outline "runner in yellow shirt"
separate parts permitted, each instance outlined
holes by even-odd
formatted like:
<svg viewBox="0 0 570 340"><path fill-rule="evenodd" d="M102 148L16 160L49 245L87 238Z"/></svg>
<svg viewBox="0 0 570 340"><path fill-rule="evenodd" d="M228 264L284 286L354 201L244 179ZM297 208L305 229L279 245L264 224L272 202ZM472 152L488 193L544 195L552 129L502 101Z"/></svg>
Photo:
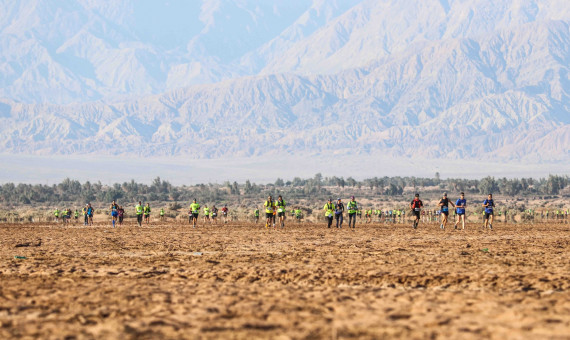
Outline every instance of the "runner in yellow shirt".
<svg viewBox="0 0 570 340"><path fill-rule="evenodd" d="M200 207L199 203L198 205L195 198L190 206L189 211L189 222L193 224L193 228L196 228L198 218Z"/></svg>
<svg viewBox="0 0 570 340"><path fill-rule="evenodd" d="M325 212L325 216L327 219L327 227L330 229L333 221L333 217L335 206L332 202L332 200L333 199L329 198L328 202L325 204L323 209Z"/></svg>
<svg viewBox="0 0 570 340"><path fill-rule="evenodd" d="M281 228L284 228L284 223L286 211L286 204L281 195L279 195L276 203L277 213L280 223Z"/></svg>
<svg viewBox="0 0 570 340"><path fill-rule="evenodd" d="M265 209L266 213L266 223L265 227L267 228L270 226L273 219L273 214L275 206L275 202L272 200L272 196L270 195L267 200L264 204Z"/></svg>

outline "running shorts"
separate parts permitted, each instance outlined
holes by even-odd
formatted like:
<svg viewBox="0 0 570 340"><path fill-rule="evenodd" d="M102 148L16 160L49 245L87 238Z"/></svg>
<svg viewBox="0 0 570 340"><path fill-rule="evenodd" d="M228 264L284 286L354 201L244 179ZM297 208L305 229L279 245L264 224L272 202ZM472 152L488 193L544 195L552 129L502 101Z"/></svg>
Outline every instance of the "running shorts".
<svg viewBox="0 0 570 340"><path fill-rule="evenodd" d="M485 212L485 219L489 219L490 216L494 215L493 212Z"/></svg>
<svg viewBox="0 0 570 340"><path fill-rule="evenodd" d="M266 213L266 218L273 218L273 213Z"/></svg>
<svg viewBox="0 0 570 340"><path fill-rule="evenodd" d="M284 217L285 216L285 212L278 212L277 216L278 214L278 217Z"/></svg>
<svg viewBox="0 0 570 340"><path fill-rule="evenodd" d="M199 213L192 213L193 218L196 218L197 219L199 215Z"/></svg>
<svg viewBox="0 0 570 340"><path fill-rule="evenodd" d="M414 215L419 219L420 217L420 211L415 211L414 209L413 214Z"/></svg>

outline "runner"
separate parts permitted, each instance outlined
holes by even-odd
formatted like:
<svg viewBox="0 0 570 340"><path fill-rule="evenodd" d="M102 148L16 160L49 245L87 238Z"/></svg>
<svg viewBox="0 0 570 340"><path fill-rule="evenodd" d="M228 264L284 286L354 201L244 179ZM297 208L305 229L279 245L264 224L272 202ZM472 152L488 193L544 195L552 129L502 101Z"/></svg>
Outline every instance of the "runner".
<svg viewBox="0 0 570 340"><path fill-rule="evenodd" d="M259 208L256 207L255 211L254 209L254 213L255 223L257 224L259 220L260 213Z"/></svg>
<svg viewBox="0 0 570 340"><path fill-rule="evenodd" d="M57 223L59 222L59 218L60 212L58 208L56 208L54 212L55 220L56 224Z"/></svg>
<svg viewBox="0 0 570 340"><path fill-rule="evenodd" d="M272 200L272 196L270 195L267 200L264 204L265 209L266 213L266 223L265 227L267 228L270 226L273 219L273 215L275 206L275 202Z"/></svg>
<svg viewBox="0 0 570 340"><path fill-rule="evenodd" d="M67 223L70 224L71 222L72 214L72 210L69 208L68 207L66 213Z"/></svg>
<svg viewBox="0 0 570 340"><path fill-rule="evenodd" d="M93 224L93 220L94 210L90 203L89 202L87 209L88 223L91 227Z"/></svg>
<svg viewBox="0 0 570 340"><path fill-rule="evenodd" d="M140 200L138 204L135 208L135 210L137 217L137 222L139 227L143 226L142 225L143 217L143 208L142 203Z"/></svg>
<svg viewBox="0 0 570 340"><path fill-rule="evenodd" d="M216 224L218 213L218 209L214 204L211 209L210 218L211 216L212 224Z"/></svg>
<svg viewBox="0 0 570 340"><path fill-rule="evenodd" d="M275 229L276 225L276 220L277 210L277 206L275 205L274 207L273 205L272 221L273 226Z"/></svg>
<svg viewBox="0 0 570 340"><path fill-rule="evenodd" d="M144 215L144 219L147 223L147 226L150 222L150 217L151 209L149 203L146 203L146 204L143 209Z"/></svg>
<svg viewBox="0 0 570 340"><path fill-rule="evenodd" d="M82 209L84 217L84 225L87 226L88 224L88 217L87 213L88 205L87 203L83 209Z"/></svg>
<svg viewBox="0 0 570 340"><path fill-rule="evenodd" d="M79 211L76 209L74 213L74 224L77 224L79 215Z"/></svg>
<svg viewBox="0 0 570 340"><path fill-rule="evenodd" d="M440 210L441 222L440 227L443 231L444 230L446 226L448 221L449 209L449 204L450 204L455 207L455 206L452 201L451 203L447 197L447 193L443 193L443 198L439 201L438 205L440 206Z"/></svg>
<svg viewBox="0 0 570 340"><path fill-rule="evenodd" d="M301 211L300 207L297 207L296 211L295 209L295 216L299 224L300 222L301 224L302 214L302 209Z"/></svg>
<svg viewBox="0 0 570 340"><path fill-rule="evenodd" d="M286 203L283 199L281 195L279 195L276 204L277 209L277 213L279 220L279 221L281 228L284 228L284 223L286 211Z"/></svg>
<svg viewBox="0 0 570 340"><path fill-rule="evenodd" d="M353 230L355 227L356 219L356 215L358 210L358 206L354 196L351 196L351 199L347 205L348 214L349 218L349 229L352 225Z"/></svg>
<svg viewBox="0 0 570 340"><path fill-rule="evenodd" d="M227 223L228 210L227 205L223 205L225 206L221 209L222 212L222 216L225 224L226 223Z"/></svg>
<svg viewBox="0 0 570 340"><path fill-rule="evenodd" d="M198 205L195 198L190 206L189 211L189 223L191 223L193 224L193 228L196 228L198 218L199 214L200 207L199 203Z"/></svg>
<svg viewBox="0 0 570 340"><path fill-rule="evenodd" d="M411 210L413 215L415 215L415 219L413 225L413 229L417 229L420 219L420 213L422 206L423 208L423 203L419 198L419 194L417 193L416 192L415 197L411 202L410 204L410 208Z"/></svg>
<svg viewBox="0 0 570 340"><path fill-rule="evenodd" d="M122 226L123 224L124 214L124 210L122 206L119 206L118 213L118 220L119 226Z"/></svg>
<svg viewBox="0 0 570 340"><path fill-rule="evenodd" d="M165 212L164 208L161 208L159 214L161 223L162 222L163 222L165 218Z"/></svg>
<svg viewBox="0 0 570 340"><path fill-rule="evenodd" d="M339 198L338 197L337 202L335 205L335 211L336 227L338 228L342 228L343 218L343 213L345 209L344 205L341 200L341 198Z"/></svg>
<svg viewBox="0 0 570 340"><path fill-rule="evenodd" d="M111 205L110 206L110 210L112 218L112 225L114 229L116 227L116 223L118 216L118 210L119 208L118 204L116 204L115 200L113 200Z"/></svg>
<svg viewBox="0 0 570 340"><path fill-rule="evenodd" d="M488 225L490 230L493 230L492 226L494 209L495 205L492 196L492 194L488 194L488 198L484 200L483 204L482 205L485 209L484 225L483 228L486 229Z"/></svg>
<svg viewBox="0 0 570 340"><path fill-rule="evenodd" d="M205 225L206 223L206 221L210 221L210 209L206 204L203 209L204 216L203 221Z"/></svg>
<svg viewBox="0 0 570 340"><path fill-rule="evenodd" d="M455 204L456 208L457 219L455 223L454 228L457 229L457 226L460 221L462 222L462 230L466 229L465 228L465 217L466 201L464 197L465 196L463 192L461 192L460 197L456 202Z"/></svg>
<svg viewBox="0 0 570 340"><path fill-rule="evenodd" d="M329 198L328 202L325 204L323 209L325 212L325 216L327 219L327 227L330 228L331 228L332 223L333 219L333 214L335 206L334 205L331 198Z"/></svg>

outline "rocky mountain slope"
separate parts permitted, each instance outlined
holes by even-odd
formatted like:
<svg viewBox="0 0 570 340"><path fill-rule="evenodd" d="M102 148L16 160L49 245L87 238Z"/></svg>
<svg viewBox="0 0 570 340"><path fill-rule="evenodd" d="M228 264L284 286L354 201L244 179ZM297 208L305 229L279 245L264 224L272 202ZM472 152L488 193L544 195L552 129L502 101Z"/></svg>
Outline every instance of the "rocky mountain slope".
<svg viewBox="0 0 570 340"><path fill-rule="evenodd" d="M193 158L208 158L291 154L318 155L383 153L388 155L433 158L483 158L530 161L568 161L570 154L570 10L565 1L418 0L411 4L394 0L372 1L298 1L293 8L271 2L204 2L195 6L181 1L160 2L140 1L158 14L149 27L148 14L132 1L118 1L111 6L101 1L73 1L64 6L37 0L31 6L3 1L7 11L0 16L0 99L0 151L39 154L75 154L182 155ZM162 24L184 11L194 14L194 21L175 20L166 26Z"/></svg>

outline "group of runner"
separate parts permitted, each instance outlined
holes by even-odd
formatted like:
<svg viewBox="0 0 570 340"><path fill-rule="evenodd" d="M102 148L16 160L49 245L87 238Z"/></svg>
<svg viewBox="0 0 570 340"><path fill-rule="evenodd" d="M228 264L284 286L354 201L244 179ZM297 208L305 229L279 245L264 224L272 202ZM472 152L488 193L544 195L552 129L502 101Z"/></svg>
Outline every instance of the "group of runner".
<svg viewBox="0 0 570 340"><path fill-rule="evenodd" d="M346 207L339 197L334 204L331 197L323 207L327 224L327 228L332 228L333 221L336 221L336 228L341 228L344 220L344 213L347 212L349 218L348 227L354 229L356 225L356 220L357 214L360 210L354 196L352 196ZM447 193L444 193L438 204L440 210L441 222L440 227L443 231L447 227L449 212L449 204L454 207L457 218L454 225L455 230L460 224L463 231L465 228L465 217L467 205L465 195L462 191L460 196L454 203L447 198ZM272 225L275 227L275 212L279 218L280 227L284 227L285 211L286 204L281 195L280 195L275 203L270 195L264 204L266 212L266 228ZM484 210L484 221L483 228L493 230L492 226L495 206L495 204L491 194L481 203ZM411 201L410 206L414 219L412 227L417 230L420 220L421 212L424 205L420 199L419 194L415 194L415 198ZM367 216L371 216L371 210L366 212Z"/></svg>
<svg viewBox="0 0 570 340"><path fill-rule="evenodd" d="M227 224L228 218L229 210L226 204L219 210L214 204L211 208L206 205L202 208L203 216L204 214L203 221L204 224L208 222L212 224L217 224L218 212L221 212L222 221ZM196 199L194 199L189 208L189 222L193 225L194 229L197 225L201 206L198 204Z"/></svg>
<svg viewBox="0 0 570 340"><path fill-rule="evenodd" d="M323 209L325 213L325 217L327 221L327 228L331 228L334 220L336 220L336 228L341 228L344 220L344 214L347 210L349 220L348 223L348 227L354 229L356 225L356 219L357 215L360 210L354 196L351 196L350 200L347 204L346 209L343 203L341 198L337 198L336 202L333 204L332 198L329 198L328 202L324 205Z"/></svg>
<svg viewBox="0 0 570 340"><path fill-rule="evenodd" d="M135 207L135 213L137 217L137 223L140 228L145 221L148 224L146 225L150 224L150 218L151 210L149 202L144 205L143 206L142 201L139 201L137 205ZM113 226L115 226L114 221L118 216L119 215L113 216L113 211L112 209L111 214L113 217Z"/></svg>
<svg viewBox="0 0 570 340"><path fill-rule="evenodd" d="M283 200L281 196L281 201L278 200L276 204L272 204L272 199L270 195L267 200L264 204L264 208L266 213L266 228L271 226L276 227L276 219L278 216L281 223L281 227L284 227L284 222L286 219L286 204ZM294 207L290 212L290 216L295 219L300 223L303 217L303 211L298 207ZM256 224L259 222L260 214L260 209L256 208L253 213L254 217L254 220Z"/></svg>
<svg viewBox="0 0 570 340"><path fill-rule="evenodd" d="M263 205L265 210L266 216L266 220L265 227L268 228L272 226L276 229L276 218L278 219L280 228L284 228L285 226L286 215L287 209L287 203L283 199L280 194L275 202L270 194ZM300 221L302 217L302 210L298 207L291 210L291 215L296 217L297 220ZM257 207L254 212L256 223L259 219L259 210Z"/></svg>
<svg viewBox="0 0 570 340"><path fill-rule="evenodd" d="M323 209L327 223L327 228L332 228L334 220L336 228L342 228L345 213L348 213L348 227L355 229L357 216L361 218L361 209L352 195L346 206L339 197L333 204L332 197L328 200ZM434 216L440 216L440 227L443 231L447 226L451 205L455 215L454 229L465 229L467 201L462 191L459 198L454 202L447 198L447 193L443 193L442 197L437 204L439 211L429 212ZM280 194L275 201L270 194L264 204L266 220L265 227L285 227L287 204ZM188 209L189 223L196 227L198 223L198 218L202 209L204 223L209 222L215 225L218 215L218 209L214 204L211 208L206 205L202 208L195 198ZM371 223L372 215L377 215L380 219L384 215L386 221L393 221L406 216L405 210L370 210L365 210L365 221ZM493 229L492 225L495 212L495 204L492 194L488 194L487 198L481 204L483 211L483 228ZM424 211L424 204L416 193L414 198L410 203L411 216L413 220L412 228L417 229ZM143 205L141 201L134 207L139 227L145 222L150 225L151 208L149 203ZM113 200L109 208L113 227L122 226L126 211ZM83 209L84 225L93 225L94 208L88 202ZM71 209L57 210L53 211L57 222L61 217L64 223L68 223L72 215ZM568 217L568 211L560 210L550 214L547 209L546 218L564 219ZM291 216L296 218L300 222L303 217L303 213L299 206L291 210ZM229 208L225 204L221 210L221 214L224 224L228 222ZM260 209L256 208L253 213L256 224L259 220ZM165 217L165 210L161 207L159 215L162 222ZM532 210L524 211L533 216L538 213ZM79 211L75 210L74 217L77 222L79 215Z"/></svg>
<svg viewBox="0 0 570 340"><path fill-rule="evenodd" d="M80 212L77 209L72 213L72 210L68 208L60 211L60 210L56 208L53 213L56 222L58 222L61 217L63 224L70 223L72 215L73 214L76 223L78 221ZM89 202L88 202L82 210L84 218L84 225L93 225L93 218L94 210Z"/></svg>
<svg viewBox="0 0 570 340"><path fill-rule="evenodd" d="M443 231L447 226L449 211L449 204L454 207L457 218L454 225L454 229L458 229L458 226L461 222L461 229L465 230L465 218L467 203L464 192L460 192L460 196L454 203L447 198L447 193L444 193L438 204L440 210L441 222L440 227ZM482 206L484 209L484 221L483 228L493 229L492 225L494 214L495 204L491 194L488 194L488 197L483 201ZM420 220L420 213L424 203L419 198L419 194L415 194L415 198L410 202L410 208L415 218L412 227L417 230Z"/></svg>

